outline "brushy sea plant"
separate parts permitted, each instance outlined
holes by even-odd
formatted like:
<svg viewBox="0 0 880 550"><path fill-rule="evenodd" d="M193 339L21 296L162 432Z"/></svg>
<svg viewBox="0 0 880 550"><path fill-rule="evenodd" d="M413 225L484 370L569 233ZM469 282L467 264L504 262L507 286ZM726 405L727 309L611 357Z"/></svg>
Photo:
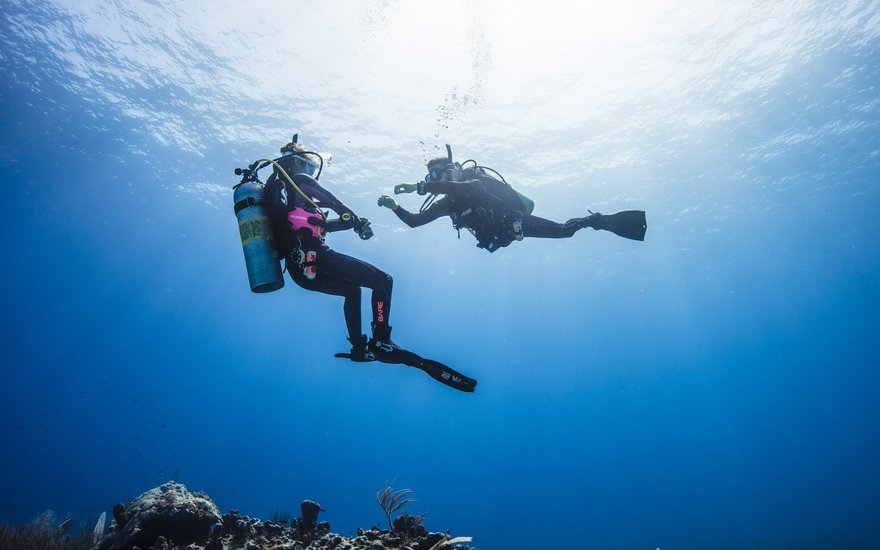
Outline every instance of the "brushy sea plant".
<svg viewBox="0 0 880 550"><path fill-rule="evenodd" d="M64 531L53 526L49 527L39 524L29 524L16 527L0 522L0 550L88 550L91 546L93 541L92 534L88 532L73 536L67 535Z"/></svg>
<svg viewBox="0 0 880 550"><path fill-rule="evenodd" d="M92 514L88 514L77 521L77 532L82 533L88 532L92 532L95 526L97 521L97 516Z"/></svg>
<svg viewBox="0 0 880 550"><path fill-rule="evenodd" d="M389 527L389 532L393 531L393 527L391 515L405 506L410 503L415 502L415 499L405 497L413 492L409 489L393 490L394 479L391 483L387 483L383 490L377 492L376 497L377 501L382 508L386 516Z"/></svg>

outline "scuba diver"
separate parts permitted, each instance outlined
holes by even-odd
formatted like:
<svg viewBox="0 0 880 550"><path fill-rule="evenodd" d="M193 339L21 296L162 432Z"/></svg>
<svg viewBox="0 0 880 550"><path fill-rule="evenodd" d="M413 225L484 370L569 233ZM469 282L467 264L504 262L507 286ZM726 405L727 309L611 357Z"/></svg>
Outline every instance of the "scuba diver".
<svg viewBox="0 0 880 550"><path fill-rule="evenodd" d="M296 284L304 289L344 297L343 312L351 346L350 359L356 363L376 360L374 350L399 347L390 340L391 328L389 324L393 283L392 277L375 266L333 250L325 242L326 233L352 229L365 241L373 236L369 220L359 217L348 207L310 176L314 162L305 152L303 145L293 141L281 148L282 157L278 160L266 183L267 193L278 192L286 208L270 212L270 225L280 252L284 256L285 269ZM372 336L369 342L361 330L361 287L371 288ZM322 209L332 210L338 215L338 219L328 220ZM292 182L284 181L283 171L292 176Z"/></svg>
<svg viewBox="0 0 880 550"><path fill-rule="evenodd" d="M412 229L445 216L451 217L455 230L468 229L478 241L477 246L493 252L525 237L540 238L570 238L577 231L588 227L598 230L606 230L628 239L643 241L647 226L644 211L624 211L609 216L591 212L588 216L570 219L563 224L533 215L534 203L509 185L500 173L491 168L479 165L472 159L461 163L453 162L450 145L446 145L447 157L434 158L427 163L428 172L423 181L413 184L401 184L394 187L395 194L416 192L420 195L428 195L418 213L409 212L388 195L382 195L378 201L379 205L390 209ZM445 196L434 202L438 195Z"/></svg>
<svg viewBox="0 0 880 550"><path fill-rule="evenodd" d="M236 188L247 185L258 194L252 197L236 196L236 214L252 206L261 206L268 223L267 240L273 240L277 255L270 260L280 279L265 288L255 287L253 279L250 284L255 292L272 291L284 285L277 259L283 258L285 269L296 284L303 289L344 297L343 311L351 348L349 352L335 355L356 362L376 361L401 364L419 368L441 382L462 391L474 392L475 381L438 362L423 358L398 346L391 338L390 318L393 281L390 275L369 263L332 250L324 241L328 233L352 229L365 241L373 236L369 220L358 216L347 206L317 181L323 168L323 159L318 153L307 151L294 134L291 142L281 148L282 157L273 160L260 159L247 169L237 169L235 174L242 175L242 180ZM372 335L370 339L362 332L361 287L371 289ZM248 262L248 246L262 230L242 230L242 240ZM264 185L260 185L256 172L271 164L274 169ZM324 210L332 210L338 217L330 220ZM250 278L253 266L248 264Z"/></svg>

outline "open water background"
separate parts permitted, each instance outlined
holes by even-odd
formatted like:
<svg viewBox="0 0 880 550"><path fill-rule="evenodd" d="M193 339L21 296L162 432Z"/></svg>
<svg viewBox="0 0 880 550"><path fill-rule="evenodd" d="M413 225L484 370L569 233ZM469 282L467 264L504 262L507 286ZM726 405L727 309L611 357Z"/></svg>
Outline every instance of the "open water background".
<svg viewBox="0 0 880 550"><path fill-rule="evenodd" d="M88 519L171 478L210 494L221 509L266 518L274 510L297 512L301 499L319 500L334 531L344 534L385 521L373 495L388 481L412 489L428 529L473 536L476 548L880 548L880 413L876 309L880 302L880 181L880 4L875 1L712 1L583 3L344 1L1 1L0 6L0 176L3 185L2 346L0 401L0 520L24 524L48 508ZM333 155L321 181L375 226L372 240L334 233L330 246L376 264L395 277L393 323L396 342L480 379L475 395L459 394L406 367L349 364L331 356L347 347L339 299L305 292L292 284L268 296L249 293L232 206L233 169L277 152L295 131L313 148ZM443 154L447 142L458 157L493 167L537 203L536 214L562 221L592 211L647 210L649 227L644 244L589 230L560 241L527 240L490 255L442 221L411 231L374 201L395 184L422 179L425 159ZM401 195L402 204L416 210L421 199Z"/></svg>

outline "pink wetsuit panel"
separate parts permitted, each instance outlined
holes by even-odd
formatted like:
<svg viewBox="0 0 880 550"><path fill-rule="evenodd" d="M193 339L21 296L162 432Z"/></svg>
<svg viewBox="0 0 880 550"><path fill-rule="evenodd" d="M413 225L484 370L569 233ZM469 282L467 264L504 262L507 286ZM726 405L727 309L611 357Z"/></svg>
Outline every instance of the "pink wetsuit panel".
<svg viewBox="0 0 880 550"><path fill-rule="evenodd" d="M288 219L294 230L305 228L309 229L314 237L320 238L322 229L319 227L311 224L308 220L310 218L321 218L321 215L313 212L310 212L300 207L296 207L288 213Z"/></svg>

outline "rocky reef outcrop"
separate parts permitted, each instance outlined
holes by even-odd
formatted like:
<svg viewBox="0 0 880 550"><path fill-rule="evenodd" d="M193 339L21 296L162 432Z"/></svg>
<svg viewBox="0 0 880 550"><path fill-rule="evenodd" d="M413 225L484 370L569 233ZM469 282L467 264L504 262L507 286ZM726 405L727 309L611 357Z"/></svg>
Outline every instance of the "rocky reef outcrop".
<svg viewBox="0 0 880 550"><path fill-rule="evenodd" d="M222 519L221 513L208 495L196 492L192 493L182 484L171 482L145 492L127 505L117 504L113 509L113 522L94 546L95 550L119 550L137 547L143 549L152 548L160 536L180 547L185 547L208 539L214 528Z"/></svg>
<svg viewBox="0 0 880 550"><path fill-rule="evenodd" d="M319 504L308 499L301 503L301 516L289 522L265 521L240 515L235 509L223 515L207 494L189 491L180 483L170 482L150 490L127 504L117 504L113 509L113 521L94 543L92 550L368 550L394 549L399 550L434 550L455 548L463 550L473 550L466 546L451 546L460 539L452 539L446 534L428 532L421 524L421 516L400 515L391 530L382 530L375 526L368 530L358 529L356 537L346 537L332 533L328 521L318 521L318 515L322 510Z"/></svg>

